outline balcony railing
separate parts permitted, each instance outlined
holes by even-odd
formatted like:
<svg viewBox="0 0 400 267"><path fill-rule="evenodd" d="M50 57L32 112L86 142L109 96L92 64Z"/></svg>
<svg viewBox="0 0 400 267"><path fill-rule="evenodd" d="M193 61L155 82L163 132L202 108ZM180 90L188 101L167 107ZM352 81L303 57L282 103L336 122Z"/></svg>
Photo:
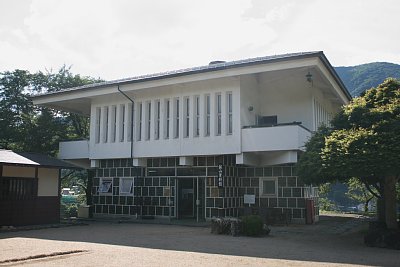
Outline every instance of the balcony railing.
<svg viewBox="0 0 400 267"><path fill-rule="evenodd" d="M59 158L68 160L69 159L88 159L89 157L89 140L81 140L77 141L68 141L60 142L59 145Z"/></svg>
<svg viewBox="0 0 400 267"><path fill-rule="evenodd" d="M280 151L303 150L305 142L311 137L311 131L306 128L299 122L294 122L292 123L285 123L269 125L256 125L243 127L242 132L242 151L245 152Z"/></svg>

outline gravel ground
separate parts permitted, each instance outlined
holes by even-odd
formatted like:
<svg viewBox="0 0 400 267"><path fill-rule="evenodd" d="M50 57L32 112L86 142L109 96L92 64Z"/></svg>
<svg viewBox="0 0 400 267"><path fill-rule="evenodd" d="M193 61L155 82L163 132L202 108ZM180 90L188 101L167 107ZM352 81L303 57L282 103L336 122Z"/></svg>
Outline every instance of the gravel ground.
<svg viewBox="0 0 400 267"><path fill-rule="evenodd" d="M271 236L256 238L212 235L209 228L170 225L138 224L122 224L106 222L94 222L86 226L79 226L4 233L0 233L0 265L59 266L230 266L373 266L400 266L400 251L365 247L362 242L362 235L359 231L366 223L363 218L351 217L340 217L328 216L315 225L294 225L287 227L272 227ZM4 262L7 260L28 258L37 257L39 258L13 262ZM57 253L72 253L58 256Z"/></svg>

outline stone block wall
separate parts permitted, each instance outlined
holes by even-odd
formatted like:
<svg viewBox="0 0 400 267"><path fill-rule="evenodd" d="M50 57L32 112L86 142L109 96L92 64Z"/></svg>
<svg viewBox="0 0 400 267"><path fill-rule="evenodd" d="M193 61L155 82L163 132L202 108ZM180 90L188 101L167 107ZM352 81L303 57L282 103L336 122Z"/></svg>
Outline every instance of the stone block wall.
<svg viewBox="0 0 400 267"><path fill-rule="evenodd" d="M243 198L244 194L255 194L255 204L251 207L261 207L276 208L288 211L293 220L303 221L305 218L305 208L304 183L298 179L294 165L281 165L283 166L260 167L239 167L239 175L241 183L240 194L240 205L244 207ZM277 192L276 196L262 196L260 193L260 178L273 178L277 180Z"/></svg>
<svg viewBox="0 0 400 267"><path fill-rule="evenodd" d="M151 158L147 160L147 167L131 167L129 159L101 160L93 182L93 201L95 214L112 215L148 215L177 217L176 205L177 199L177 179L192 177L199 181L200 218L224 217L229 216L236 217L240 215L244 205L243 200L244 194L254 194L256 203L252 207L266 207L286 210L291 216L293 220L301 222L305 220L305 200L308 196L304 185L297 177L294 165L286 165L262 167L244 167L235 165L235 155L227 155L223 156L194 157L192 166L179 166L179 158L175 157L169 158ZM260 182L263 178L276 179L277 187L276 196L267 196L260 195ZM134 194L130 196L119 194L119 182L121 177L132 177L134 181ZM98 193L100 181L103 177L113 179L113 187L112 194L104 194ZM223 187L218 186L218 164L223 164ZM317 206L315 212L319 212Z"/></svg>

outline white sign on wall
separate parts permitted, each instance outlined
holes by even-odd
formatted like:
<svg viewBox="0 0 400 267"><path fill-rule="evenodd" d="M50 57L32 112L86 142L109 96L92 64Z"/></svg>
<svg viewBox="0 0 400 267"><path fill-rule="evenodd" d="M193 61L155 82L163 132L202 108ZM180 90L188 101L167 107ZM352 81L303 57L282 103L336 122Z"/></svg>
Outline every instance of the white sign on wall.
<svg viewBox="0 0 400 267"><path fill-rule="evenodd" d="M244 204L255 204L255 195L245 194L244 197Z"/></svg>

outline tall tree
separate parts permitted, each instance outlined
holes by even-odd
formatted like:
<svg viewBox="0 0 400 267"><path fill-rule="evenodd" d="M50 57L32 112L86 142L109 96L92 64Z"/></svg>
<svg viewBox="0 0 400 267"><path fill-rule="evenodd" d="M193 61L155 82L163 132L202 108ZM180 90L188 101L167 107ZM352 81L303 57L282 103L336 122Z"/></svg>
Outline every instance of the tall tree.
<svg viewBox="0 0 400 267"><path fill-rule="evenodd" d="M305 154L299 162L299 174L303 179L320 183L335 179L346 180L355 177L368 186L374 186L383 198L385 207L384 218L388 228L397 230L396 207L396 187L400 174L400 134L400 83L394 79L388 79L376 88L366 91L365 95L354 99L339 112L332 122L332 129L316 134L307 145ZM315 170L314 174L309 174L311 169Z"/></svg>
<svg viewBox="0 0 400 267"><path fill-rule="evenodd" d="M20 70L16 70L12 72L7 71L1 74L0 79L0 135L0 147L19 150L21 148L18 140L22 139L24 135L24 127L26 123L29 123L30 115L33 111L33 107L28 95L26 89L30 84L31 75L28 71Z"/></svg>
<svg viewBox="0 0 400 267"><path fill-rule="evenodd" d="M69 67L63 66L57 72L47 71L46 73L40 72L32 74L24 70L16 70L12 72L6 72L0 73L0 147L17 151L39 152L55 156L57 154L59 141L67 139L77 139L88 138L89 132L89 118L76 114L58 111L42 107L34 107L30 99L30 95L57 91L67 88L80 86L101 81L98 79L72 74Z"/></svg>

